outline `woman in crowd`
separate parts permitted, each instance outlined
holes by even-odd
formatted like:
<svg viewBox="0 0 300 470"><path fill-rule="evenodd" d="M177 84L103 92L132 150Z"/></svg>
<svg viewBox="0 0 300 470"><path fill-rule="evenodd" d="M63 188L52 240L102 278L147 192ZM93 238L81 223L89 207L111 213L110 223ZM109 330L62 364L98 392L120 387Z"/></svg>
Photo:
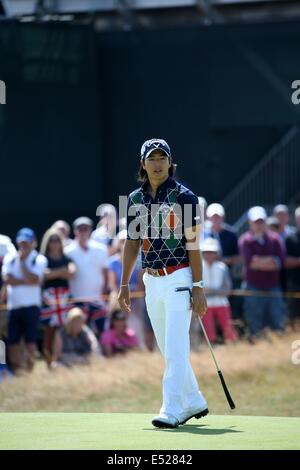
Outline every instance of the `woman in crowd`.
<svg viewBox="0 0 300 470"><path fill-rule="evenodd" d="M74 306L68 313L66 322L63 327L56 331L55 335L53 356L54 364L60 364L69 367L75 364L88 364L92 353L99 354L99 348L97 340L91 329L85 325L86 316L80 308Z"/></svg>
<svg viewBox="0 0 300 470"><path fill-rule="evenodd" d="M134 349L139 347L139 341L134 331L127 327L127 314L118 309L112 312L111 316L111 320L110 329L104 332L101 339L101 343L103 352L106 356L111 356L118 353L123 353L129 350Z"/></svg>
<svg viewBox="0 0 300 470"><path fill-rule="evenodd" d="M48 263L44 278L44 282L42 295L43 299L43 306L41 314L41 320L44 326L43 345L43 354L50 369L53 359L53 353L54 337L56 329L64 325L66 320L67 313L70 308L70 303L69 281L75 273L76 269L74 264L63 252L64 247L62 236L58 231L51 228L44 235L41 245L41 253L45 255Z"/></svg>

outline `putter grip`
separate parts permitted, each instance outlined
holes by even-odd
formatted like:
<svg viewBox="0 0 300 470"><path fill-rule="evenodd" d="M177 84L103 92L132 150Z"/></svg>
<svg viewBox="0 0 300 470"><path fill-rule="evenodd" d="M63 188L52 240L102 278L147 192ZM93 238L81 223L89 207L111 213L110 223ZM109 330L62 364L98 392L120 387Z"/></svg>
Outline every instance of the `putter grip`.
<svg viewBox="0 0 300 470"><path fill-rule="evenodd" d="M223 376L221 371L219 370L218 369L218 373L223 389L225 394L229 405L231 409L235 409L235 405L227 387Z"/></svg>

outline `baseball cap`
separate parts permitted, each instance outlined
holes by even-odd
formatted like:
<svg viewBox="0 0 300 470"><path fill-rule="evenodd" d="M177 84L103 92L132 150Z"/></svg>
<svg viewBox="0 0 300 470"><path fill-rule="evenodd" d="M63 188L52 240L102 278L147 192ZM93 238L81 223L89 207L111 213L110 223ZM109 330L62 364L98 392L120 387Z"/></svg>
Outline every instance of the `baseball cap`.
<svg viewBox="0 0 300 470"><path fill-rule="evenodd" d="M31 229L26 227L21 229L17 232L16 239L16 243L27 242L31 242L35 240L36 238L34 231Z"/></svg>
<svg viewBox="0 0 300 470"><path fill-rule="evenodd" d="M73 223L73 228L76 228L82 225L93 226L93 222L90 218L82 216L82 217L77 218Z"/></svg>
<svg viewBox="0 0 300 470"><path fill-rule="evenodd" d="M225 215L225 210L223 206L221 204L217 203L211 203L207 208L206 213L207 217L212 217L213 215L217 215L221 217L224 217Z"/></svg>
<svg viewBox="0 0 300 470"><path fill-rule="evenodd" d="M287 206L283 204L279 204L275 206L273 210L273 214L277 214L282 212L287 213L289 213L289 209L288 206Z"/></svg>
<svg viewBox="0 0 300 470"><path fill-rule="evenodd" d="M214 252L218 253L219 251L220 246L218 240L217 240L213 238L208 238L204 240L201 245L201 251L204 252Z"/></svg>
<svg viewBox="0 0 300 470"><path fill-rule="evenodd" d="M144 159L148 158L152 151L157 150L162 150L169 158L171 155L171 150L168 144L165 140L157 138L155 138L145 141L141 148L141 154L140 159Z"/></svg>
<svg viewBox="0 0 300 470"><path fill-rule="evenodd" d="M75 307L71 309L70 309L67 315L67 321L68 323L74 320L75 319L79 318L83 320L87 319L86 318L86 316L82 309L78 308L79 307Z"/></svg>
<svg viewBox="0 0 300 470"><path fill-rule="evenodd" d="M254 222L261 219L261 220L265 220L267 219L267 215L265 210L263 207L259 206L255 206L251 208L250 208L248 212L248 219L253 222Z"/></svg>
<svg viewBox="0 0 300 470"><path fill-rule="evenodd" d="M268 226L273 226L278 228L280 227L280 223L277 217L273 216L269 216L271 217L268 217L266 221Z"/></svg>

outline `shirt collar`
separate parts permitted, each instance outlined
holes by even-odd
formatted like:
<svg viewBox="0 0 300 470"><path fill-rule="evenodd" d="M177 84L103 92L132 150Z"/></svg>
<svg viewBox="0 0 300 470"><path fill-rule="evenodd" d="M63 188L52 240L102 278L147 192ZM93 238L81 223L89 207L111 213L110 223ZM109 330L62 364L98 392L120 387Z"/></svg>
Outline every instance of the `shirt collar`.
<svg viewBox="0 0 300 470"><path fill-rule="evenodd" d="M170 188L174 188L176 186L176 182L173 178L169 176L157 189L157 191L160 190L166 190ZM147 180L142 184L141 189L144 192L142 193L147 193L147 190L149 185L149 181Z"/></svg>

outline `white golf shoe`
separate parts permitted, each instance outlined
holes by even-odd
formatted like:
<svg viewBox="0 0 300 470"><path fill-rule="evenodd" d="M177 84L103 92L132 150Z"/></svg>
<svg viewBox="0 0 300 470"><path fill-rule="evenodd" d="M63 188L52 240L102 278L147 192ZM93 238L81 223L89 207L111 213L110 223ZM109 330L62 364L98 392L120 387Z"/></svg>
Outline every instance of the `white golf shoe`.
<svg viewBox="0 0 300 470"><path fill-rule="evenodd" d="M184 424L190 419L194 418L199 419L207 415L209 412L209 411L206 404L205 407L201 409L188 410L184 412L180 415L179 421L179 425L183 425Z"/></svg>
<svg viewBox="0 0 300 470"><path fill-rule="evenodd" d="M153 418L152 422L153 426L160 428L174 428L178 427L179 422L178 419L171 415L166 413L162 413L157 416Z"/></svg>

